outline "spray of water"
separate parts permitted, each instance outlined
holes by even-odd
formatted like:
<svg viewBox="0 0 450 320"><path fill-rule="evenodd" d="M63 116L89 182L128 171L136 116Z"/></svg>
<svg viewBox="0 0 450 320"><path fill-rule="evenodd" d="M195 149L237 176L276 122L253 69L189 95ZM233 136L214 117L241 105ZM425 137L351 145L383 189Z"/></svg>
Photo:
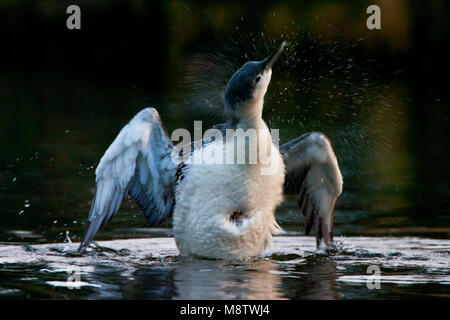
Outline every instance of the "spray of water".
<svg viewBox="0 0 450 320"><path fill-rule="evenodd" d="M364 39L353 39L333 31L326 35L314 34L306 28L293 23L286 26L286 33L276 36L268 35L263 32L245 32L238 26L229 30L225 36L219 40L213 40L199 48L198 53L190 58L187 63L185 81L189 91L188 104L207 113L219 114L223 113L223 93L229 78L245 62L251 60L261 60L285 39L289 44L282 56L275 65L271 83L265 101L264 117L270 128L288 128L289 135L282 137L282 143L303 133L311 131L321 131L329 136L335 147L344 175L349 174L358 178L361 172L361 162L367 157L381 158L391 149L388 132L392 132L398 129L398 122L403 113L391 108L398 94L390 85L389 80L384 79L377 70L380 66L376 61L364 58L361 54L359 48Z"/></svg>

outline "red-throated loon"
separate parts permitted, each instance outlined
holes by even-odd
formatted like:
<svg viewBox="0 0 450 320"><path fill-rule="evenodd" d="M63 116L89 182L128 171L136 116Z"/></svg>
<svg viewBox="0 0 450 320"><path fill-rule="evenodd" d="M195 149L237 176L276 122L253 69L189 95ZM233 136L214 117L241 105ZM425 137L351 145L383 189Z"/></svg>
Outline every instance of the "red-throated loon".
<svg viewBox="0 0 450 320"><path fill-rule="evenodd" d="M236 143L236 132L255 131L258 144L256 148L256 161L251 164L246 156L244 164L233 161L222 163L189 163L184 160L176 162L173 158L175 147L166 134L157 111L153 108L147 108L138 113L122 130L103 156L96 170L96 191L84 237L78 250L84 251L99 230L105 226L117 212L126 194L134 198L144 213L150 226L158 225L172 215L175 240L181 255L195 255L212 258L237 259L263 255L272 242L272 236L280 230L274 216L275 210L283 199L283 194L296 194L300 210L304 213L307 235L314 226L318 246L331 244L335 201L342 191L342 178L334 152L328 139L322 133L307 133L278 148L272 141L270 132L262 117L264 97L271 78L273 64L279 57L286 43L284 42L277 51L262 61L245 63L229 80L224 94L225 110L228 121L216 127L223 133L227 132L227 139L211 139L198 144L191 153L194 158L198 152L222 151L225 156L236 146L228 144ZM240 155L232 154L232 161ZM263 173L270 167L270 172ZM270 154L267 158L267 148Z"/></svg>

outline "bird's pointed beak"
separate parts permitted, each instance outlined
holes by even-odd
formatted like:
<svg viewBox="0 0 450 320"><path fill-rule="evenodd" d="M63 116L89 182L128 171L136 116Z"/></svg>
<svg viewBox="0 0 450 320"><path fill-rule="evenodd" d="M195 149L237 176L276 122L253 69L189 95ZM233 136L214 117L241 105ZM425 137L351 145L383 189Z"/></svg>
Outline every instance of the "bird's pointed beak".
<svg viewBox="0 0 450 320"><path fill-rule="evenodd" d="M266 58L265 57L264 61L266 64L265 69L268 70L272 68L273 64L277 61L287 44L287 41L283 41L278 49Z"/></svg>

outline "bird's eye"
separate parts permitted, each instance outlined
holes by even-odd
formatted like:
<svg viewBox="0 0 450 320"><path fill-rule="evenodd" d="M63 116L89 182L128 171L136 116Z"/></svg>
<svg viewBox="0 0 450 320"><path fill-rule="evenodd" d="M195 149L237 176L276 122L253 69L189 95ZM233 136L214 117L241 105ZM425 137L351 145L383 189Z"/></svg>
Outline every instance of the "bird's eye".
<svg viewBox="0 0 450 320"><path fill-rule="evenodd" d="M257 76L255 79L255 84L258 83L261 78L261 76Z"/></svg>

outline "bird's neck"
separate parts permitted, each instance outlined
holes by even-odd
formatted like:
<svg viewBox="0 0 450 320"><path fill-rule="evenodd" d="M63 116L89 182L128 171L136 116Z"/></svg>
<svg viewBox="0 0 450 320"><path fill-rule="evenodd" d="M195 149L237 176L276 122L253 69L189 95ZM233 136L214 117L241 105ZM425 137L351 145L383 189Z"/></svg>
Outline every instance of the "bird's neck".
<svg viewBox="0 0 450 320"><path fill-rule="evenodd" d="M263 100L254 102L244 108L245 112L241 114L237 122L237 127L244 130L251 129L262 129L266 126L262 118Z"/></svg>

